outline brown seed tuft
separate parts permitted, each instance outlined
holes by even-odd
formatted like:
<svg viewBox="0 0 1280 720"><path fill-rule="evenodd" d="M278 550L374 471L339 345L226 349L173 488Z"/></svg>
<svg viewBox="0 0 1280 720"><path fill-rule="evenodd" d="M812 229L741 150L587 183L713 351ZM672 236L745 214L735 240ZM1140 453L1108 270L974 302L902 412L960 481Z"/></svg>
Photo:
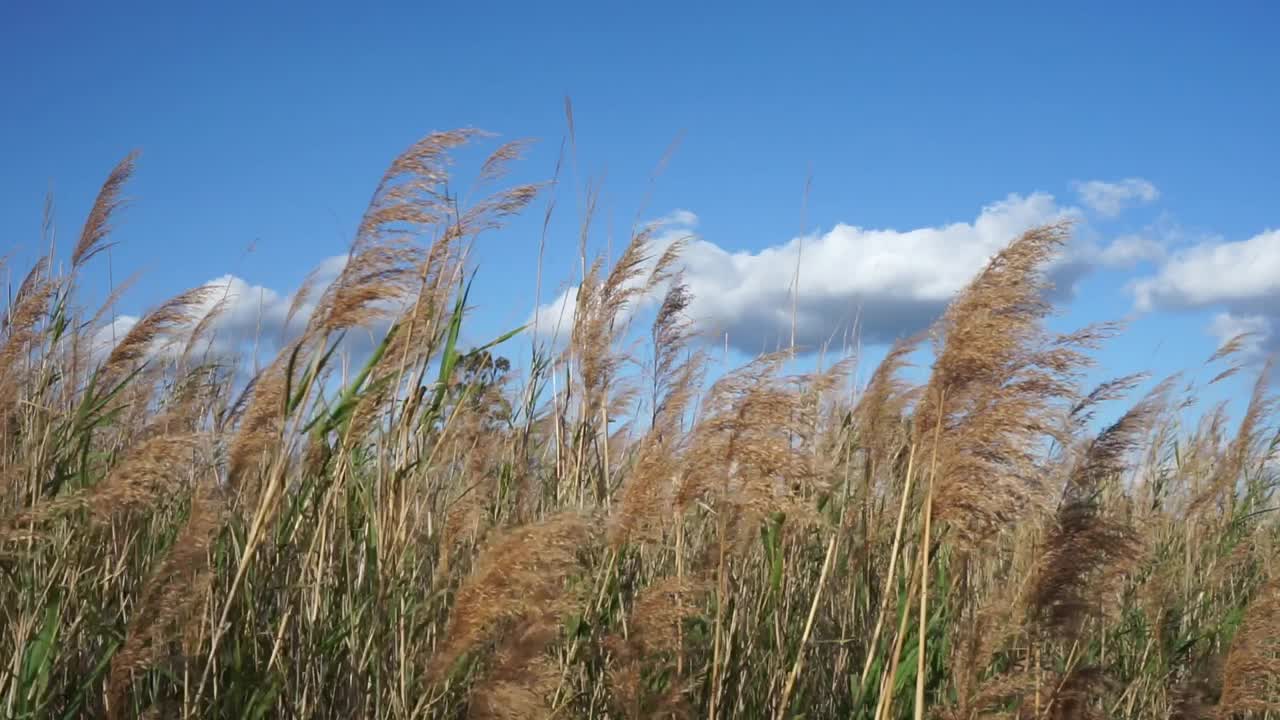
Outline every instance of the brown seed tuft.
<svg viewBox="0 0 1280 720"><path fill-rule="evenodd" d="M133 174L138 153L134 150L114 168L101 188L82 229L80 237L72 252L71 261L73 269L78 269L94 256L106 248L104 241L112 230L111 223L112 216L119 211L125 201L121 196L125 185Z"/></svg>
<svg viewBox="0 0 1280 720"><path fill-rule="evenodd" d="M1055 434L1056 406L1073 398L1072 375L1088 361L1079 349L1093 343L1103 331L1091 329L1060 337L1050 336L1042 325L1051 308L1043 296L1047 287L1042 270L1067 240L1067 225L1052 225L1027 231L996 256L951 305L933 329L940 343L930 379L914 414L914 433L923 458L938 457L934 506L937 517L956 529L967 546L979 545L1049 500L1038 463L1039 443ZM934 449L935 430L940 440Z"/></svg>
<svg viewBox="0 0 1280 720"><path fill-rule="evenodd" d="M478 559L474 571L466 578L457 592L443 645L437 649L431 660L429 675L439 681L460 657L514 627L542 627L558 618L572 601L563 584L578 563L578 551L593 532L592 519L576 512L566 511L536 523L511 529L494 538Z"/></svg>
<svg viewBox="0 0 1280 720"><path fill-rule="evenodd" d="M1280 712L1280 581L1272 579L1261 587L1247 609L1243 620L1235 634L1226 657L1223 678L1224 683L1219 709L1224 718L1236 713L1269 713Z"/></svg>
<svg viewBox="0 0 1280 720"><path fill-rule="evenodd" d="M128 718L129 690L133 675L153 661L169 639L191 634L182 625L192 623L212 579L212 571L208 563L208 552L223 523L223 504L216 490L202 485L194 492L187 522L146 584L146 589L128 626L124 645L112 657L107 684L110 718Z"/></svg>
<svg viewBox="0 0 1280 720"><path fill-rule="evenodd" d="M107 378L117 378L167 345L178 341L184 329L189 329L198 319L197 310L210 299L213 289L207 286L201 286L184 292L167 301L138 321L118 343L102 365L103 376Z"/></svg>

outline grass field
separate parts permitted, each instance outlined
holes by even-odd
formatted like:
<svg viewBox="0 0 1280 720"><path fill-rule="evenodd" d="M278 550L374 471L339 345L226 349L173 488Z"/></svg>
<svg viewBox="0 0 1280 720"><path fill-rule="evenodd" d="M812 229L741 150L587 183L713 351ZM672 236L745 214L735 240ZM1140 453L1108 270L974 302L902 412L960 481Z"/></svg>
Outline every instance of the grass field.
<svg viewBox="0 0 1280 720"><path fill-rule="evenodd" d="M446 191L447 155L480 137L458 131L427 136L392 163L353 240L349 262L332 286L313 288L305 328L247 384L237 361L207 350L219 303L200 287L158 306L104 351L93 340L117 300L79 307L75 284L101 260L134 160L115 168L69 252L13 272L0 339L0 714L5 717L582 718L1138 718L1259 717L1280 715L1280 571L1277 550L1274 407L1265 370L1229 342L1208 362L1223 375L1255 375L1255 393L1241 418L1198 404L1193 383L1127 375L1095 388L1081 385L1093 350L1121 329L1100 325L1061 336L1049 331L1042 270L1069 236L1069 227L1041 227L1016 238L963 290L927 335L902 341L853 388L853 360L829 353L822 371L791 377L788 350L713 374L688 318L676 246L658 253L642 228L612 265L587 263L569 342L508 365L504 344L464 348L468 247L475 236L530 208L542 187L500 188L468 206ZM341 372L333 350L346 330L389 322L391 330L364 364ZM498 146L477 174L497 189L520 144ZM645 292L663 297L650 327L629 327L627 309ZM903 365L921 347L933 349L924 383L909 383ZM1099 432L1095 412L1120 417Z"/></svg>

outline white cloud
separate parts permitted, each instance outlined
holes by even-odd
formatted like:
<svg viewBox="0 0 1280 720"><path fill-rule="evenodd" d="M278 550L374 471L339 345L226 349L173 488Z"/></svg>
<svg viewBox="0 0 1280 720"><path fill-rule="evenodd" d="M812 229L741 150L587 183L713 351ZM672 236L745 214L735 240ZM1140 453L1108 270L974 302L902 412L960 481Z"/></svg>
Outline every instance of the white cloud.
<svg viewBox="0 0 1280 720"><path fill-rule="evenodd" d="M1141 310L1180 310L1218 308L1223 311L1211 322L1210 332L1224 339L1247 329L1275 341L1271 331L1280 315L1280 230L1267 230L1242 241L1225 242L1218 240L1202 242L1173 254L1154 275L1140 279L1133 286L1136 305Z"/></svg>
<svg viewBox="0 0 1280 720"><path fill-rule="evenodd" d="M1216 314L1210 324L1208 330L1216 339L1219 346L1228 341L1244 333L1252 334L1244 343L1244 352L1255 355L1260 350L1264 341L1271 336L1272 324L1269 318L1262 315L1237 315L1227 312Z"/></svg>
<svg viewBox="0 0 1280 720"><path fill-rule="evenodd" d="M1102 264L1112 267L1119 267L1128 268L1145 261L1162 261L1166 254L1165 244L1144 235L1125 235L1116 239L1100 252L1099 259Z"/></svg>
<svg viewBox="0 0 1280 720"><path fill-rule="evenodd" d="M1073 186L1084 205L1103 217L1114 217L1128 207L1154 202L1159 196L1159 191L1152 182L1139 178L1128 178L1115 182L1111 182L1096 180L1074 183Z"/></svg>
<svg viewBox="0 0 1280 720"><path fill-rule="evenodd" d="M578 287L574 286L564 290L552 301L537 308L527 322L537 336L549 339L562 339L568 337L573 321L578 292Z"/></svg>
<svg viewBox="0 0 1280 720"><path fill-rule="evenodd" d="M656 221L656 224L662 226L674 226L687 229L691 229L697 226L699 220L696 214L691 211L684 209L677 209Z"/></svg>
<svg viewBox="0 0 1280 720"><path fill-rule="evenodd" d="M813 350L852 329L855 323L863 341L882 343L927 326L992 256L1025 230L1054 221L1079 217L1079 210L1060 206L1050 194L1036 193L1027 196L1011 195L982 209L974 221L908 230L870 229L840 223L826 233L796 239L755 252L732 252L695 234L682 256L686 280L694 296L688 314L703 335L721 340L727 333L729 344L749 354L789 344L792 324L792 287L799 263L799 293L795 300L796 343ZM1137 247L1099 248L1089 242L1074 243L1049 269L1060 293L1069 293L1076 279L1088 269L1109 260L1129 259L1150 249ZM534 314L540 334L565 336L572 320L576 288L569 288ZM692 234L690 216L683 227L669 227L657 244Z"/></svg>
<svg viewBox="0 0 1280 720"><path fill-rule="evenodd" d="M291 319L288 315L296 290L287 294L265 286L253 284L240 277L229 274L214 278L203 284L212 289L202 306L193 309L193 316L202 318L216 306L222 305L194 351L201 353L206 352L216 356L247 355L257 349L262 359L268 359L285 343L301 331L313 311L318 294L339 275L348 257L341 255L325 259L315 270L315 285L309 298L303 301ZM140 318L135 315L120 315L112 322L94 331L92 353L98 359L104 358ZM186 335L170 339L167 344L156 346L155 351L174 356L181 352L186 343Z"/></svg>
<svg viewBox="0 0 1280 720"><path fill-rule="evenodd" d="M99 362L105 358L115 346L129 331L138 321L140 317L133 315L119 315L110 322L96 329L90 339L90 353L95 363Z"/></svg>
<svg viewBox="0 0 1280 720"><path fill-rule="evenodd" d="M1243 241L1229 242L1204 242L1175 253L1155 276L1141 280L1134 286L1139 309L1172 308L1192 308L1224 305L1238 312L1263 312L1263 306L1274 306L1280 299L1280 230L1268 230Z"/></svg>

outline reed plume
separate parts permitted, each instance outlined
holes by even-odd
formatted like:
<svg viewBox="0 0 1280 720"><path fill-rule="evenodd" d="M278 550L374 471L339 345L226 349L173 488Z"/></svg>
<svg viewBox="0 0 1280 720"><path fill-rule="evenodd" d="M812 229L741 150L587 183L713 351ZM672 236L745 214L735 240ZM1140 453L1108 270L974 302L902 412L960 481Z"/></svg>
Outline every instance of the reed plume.
<svg viewBox="0 0 1280 720"><path fill-rule="evenodd" d="M660 580L640 591L636 596L629 614L626 637L612 636L605 640L615 667L609 672L613 705L621 717L632 718L687 716L690 712L685 696L689 689L689 680L671 672L675 665L675 656L681 653L681 624L701 613L700 602L709 589L705 582L695 579L669 577ZM654 691L649 684L654 677L666 679Z"/></svg>
<svg viewBox="0 0 1280 720"><path fill-rule="evenodd" d="M1280 711L1280 583L1273 578L1260 587L1248 607L1227 653L1223 670L1223 686L1219 709L1220 717L1230 717L1243 713L1272 713Z"/></svg>
<svg viewBox="0 0 1280 720"><path fill-rule="evenodd" d="M199 319L198 309L210 299L213 291L209 286L200 286L186 291L170 299L142 317L115 346L102 365L102 377L116 380L121 374L133 369L140 363L148 360L167 346L179 342L184 330L189 330Z"/></svg>
<svg viewBox="0 0 1280 720"><path fill-rule="evenodd" d="M276 357L249 363L216 334L228 304L213 286L187 291L127 327L102 325L125 299L126 282L85 313L76 277L109 243L133 162L130 156L108 177L68 263L57 264L51 203L44 224L48 253L4 301L0 359L0 716L15 717L557 718L650 717L1050 718L1259 716L1280 712L1276 667L1277 447L1269 366L1257 378L1247 408L1196 399L1203 386L1166 380L1102 428L1099 418L1146 381L1141 373L1082 388L1094 347L1120 330L1107 324L1054 332L1047 275L1067 246L1067 225L1030 229L997 254L932 325L933 343L902 337L855 395L845 382L857 357L786 351L719 368L700 334L683 249L659 224L636 226L616 264L588 263L587 242L603 191L587 186L579 238L583 262L567 349L560 355L515 333L478 337L471 308L493 302L471 284L476 248L542 193L542 183L501 185L529 145L517 140L484 155L479 130L432 133L392 160L360 220L342 267L326 262L290 299ZM1214 393L1250 367L1257 342L1229 340L1208 361ZM931 352L929 375L918 380L909 364ZM577 165L571 128L564 159ZM476 149L475 166L454 167Z"/></svg>
<svg viewBox="0 0 1280 720"><path fill-rule="evenodd" d="M1067 241L1067 225L1051 225L1027 231L997 255L948 308L935 327L936 360L914 415L914 436L922 457L938 457L933 505L938 518L955 529L968 545L976 546L1048 503L1048 488L1041 478L1037 444L1055 434L1055 420L1061 405L1074 399L1073 375L1089 361L1082 351L1107 333L1104 327L1051 337L1042 324L1052 308L1045 298L1044 268Z"/></svg>
<svg viewBox="0 0 1280 720"><path fill-rule="evenodd" d="M578 564L578 551L593 532L590 518L570 510L535 523L510 529L493 538L477 560L474 569L458 589L450 616L445 642L436 650L431 660L429 675L440 680L460 657L501 634L509 632L528 633L537 628L542 630L559 619L560 612L572 606L572 595L566 592L564 581Z"/></svg>
<svg viewBox="0 0 1280 720"><path fill-rule="evenodd" d="M1139 556L1141 542L1138 530L1120 519L1107 517L1102 510L1103 493L1120 481L1143 437L1165 405L1172 383L1171 379L1162 383L1090 442L1068 477L1054 520L1045 540L1043 553L1030 585L1028 606L1043 619L1045 630L1070 639L1078 634L1080 624L1090 617L1107 611L1105 597L1116 590L1116 583L1124 573L1132 570ZM1126 385L1131 386L1137 379L1124 379L1102 386L1103 393L1110 396Z"/></svg>
<svg viewBox="0 0 1280 720"><path fill-rule="evenodd" d="M206 484L198 485L192 495L186 523L146 583L144 592L126 631L124 644L111 659L107 691L111 718L129 718L129 686L134 675L156 659L170 640L184 639L188 655L193 653L191 633L198 630L196 614L213 578L207 559L211 545L222 526L224 506L217 490Z"/></svg>
<svg viewBox="0 0 1280 720"><path fill-rule="evenodd" d="M80 268L91 258L106 249L105 240L113 229L111 221L124 204L123 191L125 186L134 173L139 152L135 151L125 157L111 172L101 188L87 218L71 256L73 271Z"/></svg>

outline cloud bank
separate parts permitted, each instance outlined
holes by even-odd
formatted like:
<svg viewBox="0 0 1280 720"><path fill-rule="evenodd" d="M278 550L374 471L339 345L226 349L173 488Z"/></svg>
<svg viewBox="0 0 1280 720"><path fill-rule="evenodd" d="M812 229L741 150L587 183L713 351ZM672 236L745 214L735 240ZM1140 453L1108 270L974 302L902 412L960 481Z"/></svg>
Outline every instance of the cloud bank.
<svg viewBox="0 0 1280 720"><path fill-rule="evenodd" d="M906 230L864 228L841 223L824 233L798 238L754 252L730 251L695 233L696 217L686 211L670 214L665 231L656 241L657 251L678 237L691 238L682 256L685 278L694 296L688 313L701 335L749 354L789 346L792 328L794 286L799 286L794 298L796 343L810 350L841 341L855 332L863 342L884 343L927 327L994 254L1024 231L1050 222L1083 217L1080 208L1060 206L1049 193L1014 194L984 207L972 221ZM1078 225L1078 237L1049 269L1059 296L1069 296L1077 278L1099 265L1127 265L1159 255L1149 242L1132 237L1101 248L1091 240L1088 229ZM566 337L571 323L577 288L570 288L535 311L531 319L543 339Z"/></svg>
<svg viewBox="0 0 1280 720"><path fill-rule="evenodd" d="M252 284L240 277L228 274L211 279L202 285L212 289L204 303L192 309L194 317L203 317L220 305L219 311L192 352L219 357L241 356L251 360L255 349L262 362L269 361L281 347L301 332L314 310L316 297L340 274L347 260L347 255L337 255L323 260L315 271L315 285L309 298L302 303L291 319L288 314L297 291L285 293L260 285ZM118 315L112 322L97 329L93 336L93 356L103 359L140 319L140 315ZM187 337L176 337L170 343L156 347L155 351L170 358L182 353Z"/></svg>
<svg viewBox="0 0 1280 720"><path fill-rule="evenodd" d="M1243 331L1258 333L1274 346L1277 339L1272 332L1280 318L1280 230L1266 230L1245 240L1237 241L1212 240L1199 243L1174 253L1155 274L1138 280L1134 285L1135 302L1140 310L1188 310L1217 308L1221 310L1210 325L1209 331L1223 341Z"/></svg>

